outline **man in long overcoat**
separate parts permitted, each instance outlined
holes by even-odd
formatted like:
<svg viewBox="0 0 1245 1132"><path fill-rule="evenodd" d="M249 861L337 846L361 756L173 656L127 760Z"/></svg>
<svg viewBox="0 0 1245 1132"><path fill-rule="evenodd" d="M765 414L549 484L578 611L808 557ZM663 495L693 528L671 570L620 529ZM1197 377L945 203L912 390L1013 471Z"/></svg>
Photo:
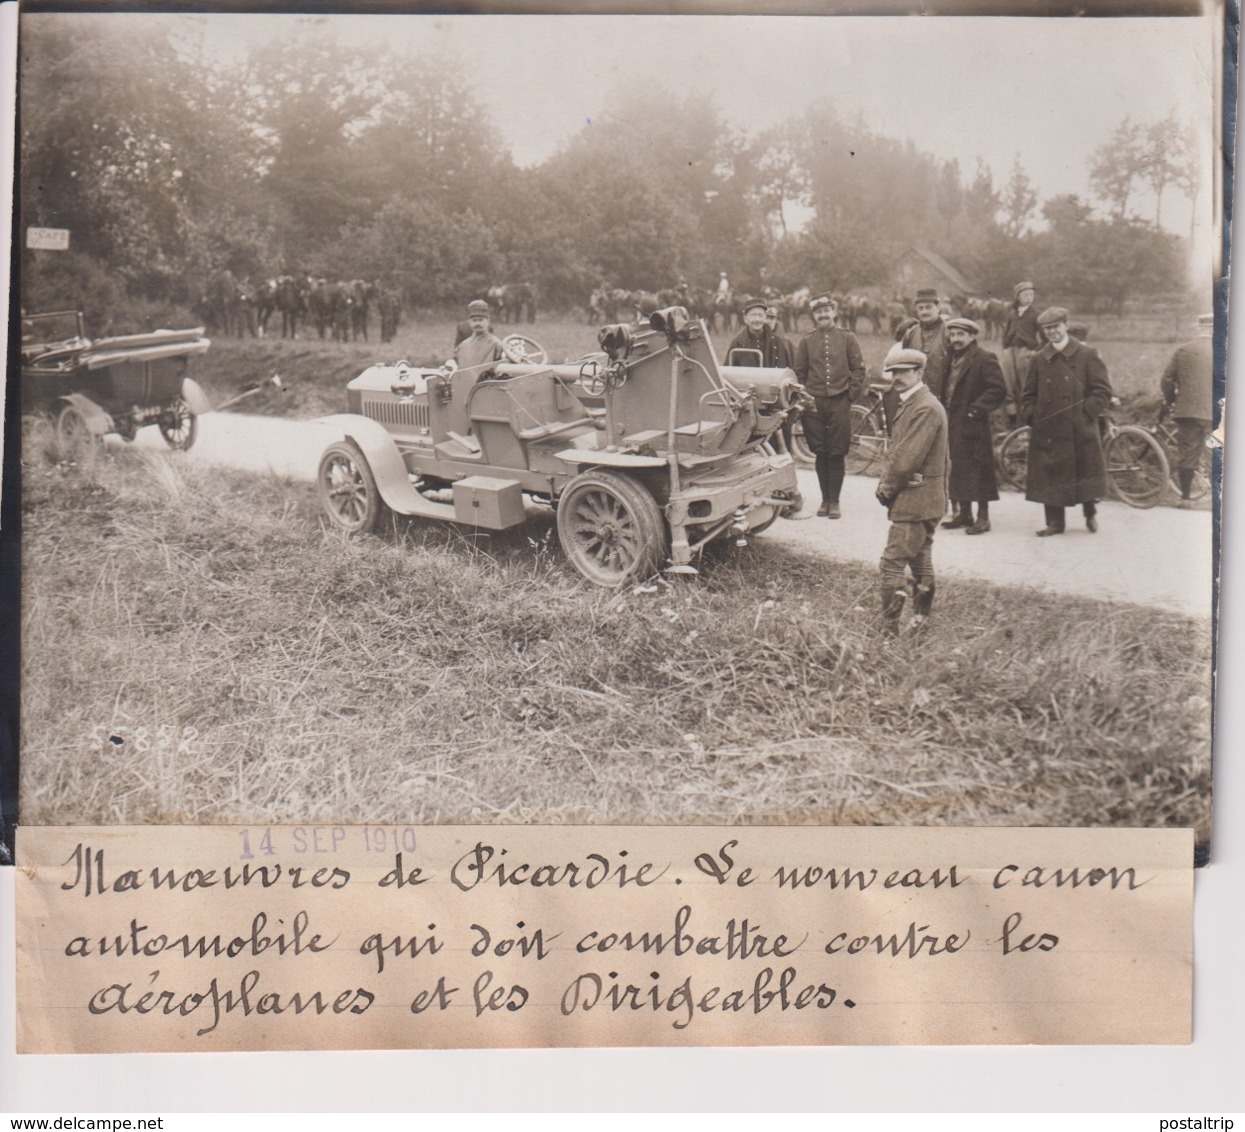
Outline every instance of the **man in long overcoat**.
<svg viewBox="0 0 1245 1132"><path fill-rule="evenodd" d="M896 396L897 406L891 421L891 438L887 464L876 491L876 497L888 510L890 525L888 540L880 561L883 626L888 632L895 633L907 596L907 576L910 571L914 584L912 627L922 626L931 611L935 589L931 542L947 504L946 477L948 460L946 411L922 379L926 358L919 350L901 349L887 356L882 375Z"/></svg>
<svg viewBox="0 0 1245 1132"><path fill-rule="evenodd" d="M1065 507L1081 503L1089 532L1097 531L1096 504L1107 492L1104 458L1098 420L1109 407L1112 392L1106 367L1096 350L1068 335L1068 310L1054 306L1042 312L1037 320L1047 342L1031 359L1023 392L1022 412L1031 429L1025 499L1045 504L1046 526L1035 533L1040 537L1062 534L1065 529Z"/></svg>
<svg viewBox="0 0 1245 1132"><path fill-rule="evenodd" d="M955 514L941 525L948 529L965 529L965 534L978 535L990 531L989 502L999 499L990 422L990 416L1004 401L1007 392L997 356L979 346L980 325L970 319L954 318L946 323L946 334L949 351L944 363L943 400L947 410L950 459L949 493ZM976 521L973 515L974 501L977 505Z"/></svg>
<svg viewBox="0 0 1245 1132"><path fill-rule="evenodd" d="M1205 439L1212 429L1213 409L1213 313L1199 316L1198 325L1202 336L1176 349L1160 381L1165 410L1176 422L1178 451L1176 465L1183 507L1191 506L1192 485L1205 450Z"/></svg>

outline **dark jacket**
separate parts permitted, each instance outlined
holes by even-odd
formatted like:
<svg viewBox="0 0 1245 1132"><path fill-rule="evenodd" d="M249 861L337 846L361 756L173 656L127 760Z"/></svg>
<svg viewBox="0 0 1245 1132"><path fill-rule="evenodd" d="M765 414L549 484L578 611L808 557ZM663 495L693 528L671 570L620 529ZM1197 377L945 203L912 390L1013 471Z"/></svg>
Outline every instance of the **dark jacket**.
<svg viewBox="0 0 1245 1132"><path fill-rule="evenodd" d="M789 341L766 326L759 335L755 335L745 326L729 344L723 356L723 364L753 367L758 364L754 355L745 354L731 362L731 352L737 349L743 351L760 351L762 358L761 365L771 368L795 368L795 350Z"/></svg>
<svg viewBox="0 0 1245 1132"><path fill-rule="evenodd" d="M1014 303L1009 311L1003 332L1002 345L1004 349L1016 347L1037 350L1043 339L1037 322L1038 310L1035 303L1028 305L1023 314L1018 313Z"/></svg>
<svg viewBox="0 0 1245 1132"><path fill-rule="evenodd" d="M1032 356L1025 382L1022 405L1024 418L1031 427L1025 498L1045 504L1063 506L1103 499L1107 494L1105 466L1098 421L1109 406L1112 391L1105 365L1095 350L1071 337L1060 353L1048 344Z"/></svg>
<svg viewBox="0 0 1245 1132"><path fill-rule="evenodd" d="M948 418L948 436L951 466L949 482L949 496L954 500L966 502L998 500L998 492L989 415L1002 405L1007 394L997 355L980 348L974 341L965 350L965 367L952 385L953 363L957 355L949 349L945 365L943 386Z"/></svg>
<svg viewBox="0 0 1245 1132"><path fill-rule="evenodd" d="M814 396L826 397L850 392L851 400L856 400L864 390L866 373L862 352L856 336L850 332L834 327L817 329L802 338L797 348L795 370L798 378Z"/></svg>
<svg viewBox="0 0 1245 1132"><path fill-rule="evenodd" d="M921 386L899 404L891 421L891 443L888 450L888 462L878 487L878 494L890 498L889 516L892 522L910 522L943 518L947 504L947 417L943 406L927 386ZM911 482L919 474L920 483Z"/></svg>
<svg viewBox="0 0 1245 1132"><path fill-rule="evenodd" d="M1171 406L1171 415L1177 419L1193 419L1209 421L1213 420L1213 340L1209 337L1203 337L1183 345L1176 350L1162 377L1161 390L1165 403Z"/></svg>

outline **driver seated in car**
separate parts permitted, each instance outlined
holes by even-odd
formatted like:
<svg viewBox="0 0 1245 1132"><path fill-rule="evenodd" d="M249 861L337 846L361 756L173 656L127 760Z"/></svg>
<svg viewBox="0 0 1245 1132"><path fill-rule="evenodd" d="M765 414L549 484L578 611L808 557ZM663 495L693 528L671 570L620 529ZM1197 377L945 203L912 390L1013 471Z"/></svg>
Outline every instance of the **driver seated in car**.
<svg viewBox="0 0 1245 1132"><path fill-rule="evenodd" d="M490 332L490 308L486 301L477 299L470 302L467 307L468 321L471 328L471 335L458 344L454 351L454 360L459 370L472 373L477 381L491 376L495 363L506 359L505 347L500 339Z"/></svg>

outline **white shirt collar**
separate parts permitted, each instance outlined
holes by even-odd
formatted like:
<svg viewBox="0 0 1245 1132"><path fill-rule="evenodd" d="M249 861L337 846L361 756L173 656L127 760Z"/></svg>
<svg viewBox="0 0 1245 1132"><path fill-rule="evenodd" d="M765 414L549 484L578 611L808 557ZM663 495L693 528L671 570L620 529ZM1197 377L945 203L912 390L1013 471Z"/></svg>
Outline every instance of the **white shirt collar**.
<svg viewBox="0 0 1245 1132"><path fill-rule="evenodd" d="M924 381L916 383L908 389L900 392L898 395L901 402L905 402L915 393L924 387Z"/></svg>

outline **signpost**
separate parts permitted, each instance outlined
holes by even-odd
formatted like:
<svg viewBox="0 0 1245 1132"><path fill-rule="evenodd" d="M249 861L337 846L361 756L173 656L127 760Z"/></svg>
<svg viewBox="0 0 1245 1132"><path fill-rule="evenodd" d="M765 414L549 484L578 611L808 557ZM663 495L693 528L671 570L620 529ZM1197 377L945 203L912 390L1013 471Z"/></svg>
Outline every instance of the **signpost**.
<svg viewBox="0 0 1245 1132"><path fill-rule="evenodd" d="M70 231L66 229L31 227L27 231L27 248L37 250L67 250L69 246Z"/></svg>

